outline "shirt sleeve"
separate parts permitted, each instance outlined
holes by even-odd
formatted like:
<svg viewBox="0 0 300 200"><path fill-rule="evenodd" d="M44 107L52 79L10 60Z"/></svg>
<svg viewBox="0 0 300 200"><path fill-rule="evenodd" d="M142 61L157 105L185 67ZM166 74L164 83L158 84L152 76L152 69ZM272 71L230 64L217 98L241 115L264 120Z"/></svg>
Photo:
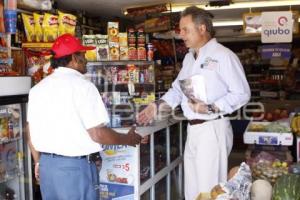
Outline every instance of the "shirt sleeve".
<svg viewBox="0 0 300 200"><path fill-rule="evenodd" d="M165 93L161 99L165 101L168 105L172 107L172 109L173 109L181 103L182 97L181 89L180 88L178 79L177 77L173 83L172 82L172 87L169 89L167 93Z"/></svg>
<svg viewBox="0 0 300 200"><path fill-rule="evenodd" d="M228 87L228 91L229 91L226 95L220 98L216 101L214 103L221 111L227 113L231 113L238 109L244 105L249 101L251 94L248 82L247 82L243 68L238 58L233 52L229 52L229 55L225 58L224 62L220 68L220 74L223 79L226 83Z"/></svg>
<svg viewBox="0 0 300 200"><path fill-rule="evenodd" d="M101 124L105 125L109 123L109 117L105 106L99 93L97 89L94 85L90 84L90 86L86 92L86 96L82 97L77 109L78 109L81 120L86 129L91 129L89 128L95 127Z"/></svg>

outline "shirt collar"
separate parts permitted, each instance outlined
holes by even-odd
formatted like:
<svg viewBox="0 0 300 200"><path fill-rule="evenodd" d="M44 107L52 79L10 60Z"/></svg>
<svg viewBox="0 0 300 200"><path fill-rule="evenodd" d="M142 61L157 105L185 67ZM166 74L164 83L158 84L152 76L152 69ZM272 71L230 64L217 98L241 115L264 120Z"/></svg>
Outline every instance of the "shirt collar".
<svg viewBox="0 0 300 200"><path fill-rule="evenodd" d="M216 38L213 38L211 39L204 45L198 50L199 52L205 50L208 45L210 44L217 43L217 42ZM189 52L192 52L190 53L194 54L196 50L195 49L191 49L190 47Z"/></svg>
<svg viewBox="0 0 300 200"><path fill-rule="evenodd" d="M76 70L71 68L65 67L57 67L59 68L55 69L55 72L59 73L68 74L72 74L77 75L81 77L84 77L84 75Z"/></svg>

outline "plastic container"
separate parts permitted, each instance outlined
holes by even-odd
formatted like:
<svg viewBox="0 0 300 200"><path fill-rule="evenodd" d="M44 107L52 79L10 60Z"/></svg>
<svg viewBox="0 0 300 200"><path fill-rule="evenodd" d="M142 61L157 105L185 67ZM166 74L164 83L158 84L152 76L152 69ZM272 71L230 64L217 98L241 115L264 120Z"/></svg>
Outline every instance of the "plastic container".
<svg viewBox="0 0 300 200"><path fill-rule="evenodd" d="M16 33L17 21L17 11L15 10L4 10L4 16L5 32L8 33L14 34Z"/></svg>

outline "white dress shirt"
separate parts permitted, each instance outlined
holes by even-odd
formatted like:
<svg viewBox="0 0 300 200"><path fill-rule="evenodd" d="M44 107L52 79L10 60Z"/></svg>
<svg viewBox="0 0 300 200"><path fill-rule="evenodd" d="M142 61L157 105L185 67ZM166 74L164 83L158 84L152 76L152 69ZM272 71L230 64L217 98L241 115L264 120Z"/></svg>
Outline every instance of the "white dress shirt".
<svg viewBox="0 0 300 200"><path fill-rule="evenodd" d="M227 91L224 95L220 97L213 102L209 102L216 105L220 109L222 114L228 114L233 112L248 102L250 98L250 89L242 66L237 56L230 50L219 43L213 38L202 47L199 49L198 56L195 60L192 49L186 55L183 62L183 66L176 79L172 84L172 88L161 98L165 101L173 108L180 104L183 110L185 117L190 120L193 119L199 119L208 120L217 118L219 114L201 114L193 112L188 105L188 99L182 92L180 88L179 81L190 77L196 74L203 74L204 78L207 72L214 74L206 79L206 85L212 84L216 81L222 81ZM210 93L215 93L216 97L221 91L217 87L212 90L205 92Z"/></svg>
<svg viewBox="0 0 300 200"><path fill-rule="evenodd" d="M54 72L32 88L29 93L28 112L27 119L29 123L31 139L33 145L37 151L51 153L68 156L76 156L87 155L101 150L100 144L93 141L88 134L87 129L94 127L100 124L107 124L109 120L108 114L97 89L91 82L86 80L82 74L75 70L64 67L58 67Z"/></svg>

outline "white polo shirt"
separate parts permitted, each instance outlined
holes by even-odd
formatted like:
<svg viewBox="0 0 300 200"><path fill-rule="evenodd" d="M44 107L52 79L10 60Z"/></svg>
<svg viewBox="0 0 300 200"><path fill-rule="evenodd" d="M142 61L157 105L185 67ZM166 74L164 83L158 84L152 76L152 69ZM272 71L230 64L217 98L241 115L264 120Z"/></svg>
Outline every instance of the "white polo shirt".
<svg viewBox="0 0 300 200"><path fill-rule="evenodd" d="M206 84L210 85L210 91L205 91L208 93L213 93L209 96L217 96L222 91L217 87L213 87L214 82L218 81L223 83L227 91L223 96L221 96L213 102L209 102L210 104L214 103L222 112L224 114L232 113L233 112L248 102L251 94L249 86L242 66L237 56L230 50L219 43L213 38L202 47L199 50L197 59L195 59L192 51L186 54L183 62L183 66L176 79L172 84L172 88L161 98L165 101L173 108L180 104L183 110L185 117L190 120L193 119L201 119L205 120L214 119L220 114L201 114L193 112L188 105L188 99L182 92L179 85L179 81L190 77L196 74L203 74L204 78L206 74L210 74L210 78L206 80Z"/></svg>
<svg viewBox="0 0 300 200"><path fill-rule="evenodd" d="M109 120L108 114L97 89L90 81L86 80L82 74L75 70L64 67L59 67L54 72L32 88L29 93L28 112L27 119L29 123L32 143L37 151L51 153L68 156L76 156L87 155L102 150L99 144L93 141L88 134L87 129L94 127L100 124L107 124Z"/></svg>

